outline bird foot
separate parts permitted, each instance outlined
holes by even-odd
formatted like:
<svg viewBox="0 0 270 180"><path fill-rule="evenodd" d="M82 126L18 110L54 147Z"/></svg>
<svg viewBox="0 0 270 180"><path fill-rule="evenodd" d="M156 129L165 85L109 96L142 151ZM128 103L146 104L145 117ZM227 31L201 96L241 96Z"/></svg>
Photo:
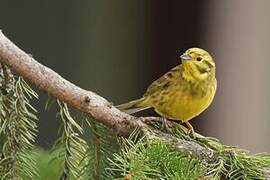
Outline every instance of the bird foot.
<svg viewBox="0 0 270 180"><path fill-rule="evenodd" d="M162 126L161 125L161 130L163 130L167 132L171 131L170 130L169 124L167 119L165 118L161 118Z"/></svg>
<svg viewBox="0 0 270 180"><path fill-rule="evenodd" d="M194 138L195 138L195 132L193 127L189 122L185 122L186 126L187 124L188 129L187 134Z"/></svg>
<svg viewBox="0 0 270 180"><path fill-rule="evenodd" d="M161 123L161 130L168 131L166 132L170 132L170 128L172 125L169 120L163 117L145 117L141 118L143 120L141 121L147 124L152 124L153 122L157 122Z"/></svg>

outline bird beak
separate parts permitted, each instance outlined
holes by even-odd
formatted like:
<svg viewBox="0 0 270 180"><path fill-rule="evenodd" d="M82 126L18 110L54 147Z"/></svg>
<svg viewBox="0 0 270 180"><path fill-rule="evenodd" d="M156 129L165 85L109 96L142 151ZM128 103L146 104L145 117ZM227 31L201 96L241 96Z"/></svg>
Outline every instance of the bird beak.
<svg viewBox="0 0 270 180"><path fill-rule="evenodd" d="M181 55L180 58L184 60L190 60L192 58L187 54L185 53Z"/></svg>

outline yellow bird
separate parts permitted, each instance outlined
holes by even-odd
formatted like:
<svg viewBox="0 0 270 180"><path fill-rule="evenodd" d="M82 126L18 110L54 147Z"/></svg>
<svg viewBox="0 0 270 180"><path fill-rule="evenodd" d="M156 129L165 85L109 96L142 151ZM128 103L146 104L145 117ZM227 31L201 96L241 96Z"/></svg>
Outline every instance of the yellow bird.
<svg viewBox="0 0 270 180"><path fill-rule="evenodd" d="M217 81L215 77L215 71L216 69L215 64L210 54L205 50L198 48L190 48L182 55L180 57L182 64L175 67L151 84L142 98L123 104L116 106L121 110L130 114L153 107L156 112L163 117L168 119L177 120L186 123L190 131L194 134L194 130L192 126L188 121L203 112L211 103L215 94L217 86Z"/></svg>

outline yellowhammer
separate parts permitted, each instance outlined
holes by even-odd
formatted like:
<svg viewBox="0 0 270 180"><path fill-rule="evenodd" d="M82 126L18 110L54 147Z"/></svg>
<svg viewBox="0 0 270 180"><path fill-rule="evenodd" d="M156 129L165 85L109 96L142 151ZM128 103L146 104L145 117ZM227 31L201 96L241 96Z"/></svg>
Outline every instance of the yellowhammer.
<svg viewBox="0 0 270 180"><path fill-rule="evenodd" d="M123 104L116 106L121 110L130 114L149 108L153 107L156 112L165 118L182 121L186 123L190 131L193 133L194 129L188 121L203 112L211 103L214 97L216 91L217 83L215 76L215 64L209 53L202 49L198 48L189 48L184 54L180 56L182 64L175 67L150 85L142 98Z"/></svg>

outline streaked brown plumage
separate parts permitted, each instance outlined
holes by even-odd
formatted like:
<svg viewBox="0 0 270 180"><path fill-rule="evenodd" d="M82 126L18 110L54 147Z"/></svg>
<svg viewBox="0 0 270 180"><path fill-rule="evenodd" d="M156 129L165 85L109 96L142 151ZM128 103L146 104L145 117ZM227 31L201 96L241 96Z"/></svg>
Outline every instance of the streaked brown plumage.
<svg viewBox="0 0 270 180"><path fill-rule="evenodd" d="M153 107L155 111L163 117L175 120L179 120L186 123L191 130L193 130L192 126L188 122L189 120L198 115L210 105L215 95L217 83L215 76L215 63L209 53L202 49L198 48L190 48L181 56L182 64L172 69L150 85L142 98L117 106L119 109L129 113L134 113L148 108Z"/></svg>

